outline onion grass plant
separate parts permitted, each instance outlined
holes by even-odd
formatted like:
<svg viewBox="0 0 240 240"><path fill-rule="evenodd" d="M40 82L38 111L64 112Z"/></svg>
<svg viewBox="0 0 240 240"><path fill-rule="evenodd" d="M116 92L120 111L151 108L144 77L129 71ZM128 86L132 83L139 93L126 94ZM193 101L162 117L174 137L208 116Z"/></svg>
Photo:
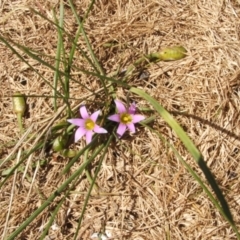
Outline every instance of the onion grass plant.
<svg viewBox="0 0 240 240"><path fill-rule="evenodd" d="M187 56L185 48L181 47L167 48L163 56L158 54L149 54L141 57L127 69L125 73L106 74L97 56L84 28L84 24L95 4L95 0L91 0L87 11L81 20L78 15L72 0L67 0L76 21L77 29L75 36L70 35L66 30L64 24L64 2L60 1L59 11L52 11L54 21L32 8L32 13L46 20L56 28L58 39L55 57L45 55L35 50L14 41L0 34L0 40L15 54L36 73L42 81L52 89L52 96L41 95L37 96L26 95L27 98L52 98L53 116L44 123L38 133L21 126L22 139L12 153L6 159L1 159L0 166L4 171L0 184L1 189L6 183L11 180L11 176L15 173L14 184L16 184L16 174L22 174L20 167L25 166L25 176L29 168L34 168L34 173L31 179L31 188L33 188L38 170L43 164L49 165L44 153L48 151L50 155L56 152L64 158L70 159L58 177L65 176L66 180L55 189L50 196L43 198L40 206L24 221L14 229L7 229L11 209L9 207L3 239L14 239L21 235L28 226L40 215L45 211L50 209L48 221L38 239L45 239L59 212L78 183L78 179L85 176L89 183L89 190L85 196L77 226L73 239L77 239L86 208L92 196L102 196L107 195L98 184L98 174L109 149L117 142L121 144L121 138L117 135L129 134L126 129L135 130L134 124L140 122L142 131L148 130L154 132L164 142L166 147L172 150L176 157L198 183L212 202L234 231L239 240L240 235L236 226L228 204L214 176L204 160L203 156L188 135L172 115L156 100L131 82L131 78L139 66L146 65L156 61L177 61ZM190 156L194 159L206 178L206 182L181 155L173 144L149 123L161 117L173 131L185 147ZM118 102L117 92L118 88L123 88L127 95L142 100L151 109L152 113L139 109L139 114L135 115L130 112L131 105L121 113L122 102ZM100 87L97 91L82 83L72 74L72 70L77 71L86 76L94 76L99 82ZM46 67L54 74L53 81L45 78L29 61L24 58L25 55ZM96 115L89 117L86 111L82 113L84 119L77 118L79 109L83 109L83 105L92 105L98 110ZM72 84L78 85L87 90L90 94L76 98L71 95ZM87 69L76 66L75 52L78 52L89 66ZM87 135L87 144L81 149L70 149L82 139L83 135ZM34 166L30 159L34 154L40 156ZM91 170L92 164L97 158L97 165L93 175ZM75 124L81 129L76 133L75 143L72 142L75 131ZM79 46L78 41L81 37L85 41L85 47ZM116 113L114 101L121 105ZM65 40L71 43L70 49L66 47ZM15 155L19 152L18 161L14 163ZM73 164L78 164L77 170L72 170ZM166 56L166 51L170 51L170 57ZM117 130L119 122L121 129ZM73 99L76 105L71 104ZM79 163L81 157L84 161ZM31 143L32 148L28 148ZM95 132L104 134L99 135ZM23 148L24 152L19 150Z"/></svg>

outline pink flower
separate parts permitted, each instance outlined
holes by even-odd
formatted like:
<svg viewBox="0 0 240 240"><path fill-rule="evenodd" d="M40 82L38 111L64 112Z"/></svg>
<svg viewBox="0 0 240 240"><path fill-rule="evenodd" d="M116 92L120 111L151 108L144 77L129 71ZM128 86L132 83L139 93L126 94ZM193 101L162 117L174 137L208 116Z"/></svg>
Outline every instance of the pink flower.
<svg viewBox="0 0 240 240"><path fill-rule="evenodd" d="M128 107L130 108L126 108L122 102L118 100L115 100L115 102L118 114L114 114L108 117L108 119L112 121L119 122L119 127L118 125L117 133L119 136L120 137L124 134L127 128L128 128L130 132L135 133L135 124L145 119L145 118L143 115L135 114L136 110L136 105L137 104L133 103Z"/></svg>
<svg viewBox="0 0 240 240"><path fill-rule="evenodd" d="M107 133L107 131L96 124L96 121L101 110L94 112L90 117L87 111L85 106L81 106L83 107L80 107L80 115L82 116L82 120L81 118L68 119L67 121L74 125L80 127L76 130L75 135L75 142L76 142L80 139L85 135L86 135L86 143L88 144L92 141L92 137L94 133L98 133L100 134Z"/></svg>

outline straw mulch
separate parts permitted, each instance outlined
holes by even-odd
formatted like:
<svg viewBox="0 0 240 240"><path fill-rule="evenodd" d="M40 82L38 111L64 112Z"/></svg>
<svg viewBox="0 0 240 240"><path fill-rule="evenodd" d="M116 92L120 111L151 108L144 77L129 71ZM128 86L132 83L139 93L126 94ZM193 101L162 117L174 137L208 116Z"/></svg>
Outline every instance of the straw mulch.
<svg viewBox="0 0 240 240"><path fill-rule="evenodd" d="M230 0L197 1L151 0L98 0L84 26L97 57L108 74L118 69L124 69L136 60L142 54L155 52L166 46L183 45L188 51L188 57L174 62L160 62L150 65L147 70L150 75L148 79L140 79L137 73L131 80L132 85L143 89L160 102L166 109L172 113L200 150L224 193L229 204L236 223L240 228L240 186L239 182L240 166L239 136L240 132L239 116L240 96L240 5L238 1ZM93 233L106 230L112 233L112 239L132 239L136 240L159 239L201 239L205 240L236 239L235 234L196 182L176 158L171 150L159 140L156 134L139 126L136 134L132 136L126 135L123 139L110 147L97 179L98 186L109 195L92 196L89 201L77 239L89 239ZM35 169L29 166L46 156L39 152L26 160L23 170L10 177L1 189L0 196L0 235L9 235L40 206L44 201L67 177L59 174L70 160L52 152L48 158L48 165L39 168L34 177ZM0 43L0 75L1 83L0 94L1 98L0 105L1 116L0 129L0 157L5 159L11 152L18 153L31 148L31 142L24 145L25 139L15 148L16 144L21 137L12 108L11 94L18 91L28 95L52 95L52 89L39 75L2 43ZM14 1L0 1L0 34L18 43L29 47L39 52L41 57L53 65L57 44L57 29L46 20L30 11L30 6L53 21L52 8L59 9L58 0L35 1L16 0ZM46 239L72 239L77 227L78 220L89 185L87 179L83 176L62 206ZM51 98L27 97L28 110L24 122L25 127L41 134L41 127L46 126L55 115ZM38 239L60 197L31 223L17 239ZM190 165L202 176L203 175L171 129L159 117L152 125L174 145ZM53 84L53 71L24 54L24 59L28 61L49 83ZM97 78L87 76L73 69L72 74L78 82L86 85L93 90L98 90L100 85ZM76 33L77 25L68 3L65 4L65 29L72 37ZM80 99L90 93L77 83L71 82L70 96ZM79 16L83 17L89 4L88 0L74 1ZM91 69L81 55L77 53L73 64L81 68ZM101 106L102 99L90 98L86 105L93 110ZM0 167L1 173L18 162L17 154L4 168ZM117 92L118 98L126 101L127 90L119 88ZM130 99L138 102L140 107L149 107L146 102L130 94ZM72 41L65 36L64 46L68 52ZM103 44L109 42L119 43L116 47L105 48ZM71 172L77 169L84 160L80 157L79 162L72 167ZM80 149L84 146L84 141L80 141L72 147ZM79 39L78 46L86 49L83 38ZM80 100L72 100L71 103L74 107ZM24 178L22 173L28 163L28 167ZM97 159L92 167L93 174L97 164ZM101 105L94 105L91 101L97 101Z"/></svg>

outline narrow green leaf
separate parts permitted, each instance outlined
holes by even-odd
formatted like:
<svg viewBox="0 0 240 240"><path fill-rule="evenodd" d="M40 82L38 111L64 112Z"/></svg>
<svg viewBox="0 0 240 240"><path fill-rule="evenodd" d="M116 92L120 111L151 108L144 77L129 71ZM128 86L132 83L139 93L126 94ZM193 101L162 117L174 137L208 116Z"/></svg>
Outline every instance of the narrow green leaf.
<svg viewBox="0 0 240 240"><path fill-rule="evenodd" d="M180 161L192 176L199 184L203 189L211 200L212 202L219 211L230 224L235 232L238 238L239 239L240 239L240 235L237 228L235 224L231 222L229 222L228 218L218 202L210 191L209 189L204 183L201 178L191 167L182 157L172 144L169 143L162 135L162 134L156 131L147 125L142 121L141 124L152 131L153 132L170 148L171 148L175 155Z"/></svg>
<svg viewBox="0 0 240 240"><path fill-rule="evenodd" d="M82 210L78 223L77 228L75 232L74 239L72 240L76 240L78 235L83 217L88 203L92 190L94 186L99 172L102 165L103 160L106 155L108 147L112 140L114 135L112 134L109 138L106 144L103 152L98 164L98 166L96 170L95 174L91 182L91 184L89 188L88 192L83 205Z"/></svg>
<svg viewBox="0 0 240 240"><path fill-rule="evenodd" d="M80 175L88 165L102 150L105 146L102 144L101 146L95 154L87 161L82 164L79 168L79 169L74 172L58 189L37 209L31 214L31 216L22 223L7 239L7 240L11 240L18 236L31 222L53 202L55 198L61 194L72 181L76 178L80 176Z"/></svg>
<svg viewBox="0 0 240 240"><path fill-rule="evenodd" d="M221 191L213 175L207 166L204 160L202 155L195 146L188 136L177 122L168 111L167 111L153 98L149 95L143 91L137 88L131 88L130 91L140 96L149 102L167 123L176 133L177 135L181 140L188 151L192 156L199 166L203 172L208 182L212 188L216 195L221 205L226 216L228 221L232 224L233 224L233 220L231 212L222 192Z"/></svg>
<svg viewBox="0 0 240 240"><path fill-rule="evenodd" d="M60 14L59 21L58 34L58 39L56 55L55 67L54 76L54 82L53 86L54 86L53 92L54 98L53 105L54 103L54 110L56 113L57 109L57 92L58 80L60 76L59 71L60 64L61 52L63 45L62 32L63 26L64 12L63 3L61 0L60 5ZM58 23L58 21L54 13L54 18L56 23Z"/></svg>

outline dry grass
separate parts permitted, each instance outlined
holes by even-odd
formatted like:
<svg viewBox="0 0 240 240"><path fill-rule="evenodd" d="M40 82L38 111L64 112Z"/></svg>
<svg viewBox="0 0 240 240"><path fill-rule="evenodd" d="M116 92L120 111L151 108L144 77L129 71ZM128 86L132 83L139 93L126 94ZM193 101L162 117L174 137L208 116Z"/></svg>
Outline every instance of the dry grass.
<svg viewBox="0 0 240 240"><path fill-rule="evenodd" d="M140 81L137 76L132 79L132 85L141 87L155 98L165 107L172 112L199 148L225 194L231 208L236 224L240 228L240 185L239 181L240 167L239 135L240 131L239 117L240 95L240 56L239 52L240 40L240 4L233 0L196 1L192 0L176 1L162 0L98 0L85 24L85 28L95 51L106 72L110 73L119 67L124 68L137 59L140 54L158 51L161 47L181 44L188 49L188 55L185 59L174 62L160 62L149 67L150 79ZM205 240L236 239L235 235L199 186L153 132L139 128L136 136L123 138L121 142L111 147L100 171L97 182L103 191L110 193L109 196L91 197L85 214L78 239L90 239L91 234L105 228L111 231L114 239L132 239L136 240L153 239L201 239ZM33 185L20 174L13 175L0 191L0 236L6 229L6 234L10 233L34 211L64 180L59 174L69 160L52 153L48 167L39 168ZM58 1L47 1L16 0L14 1L0 1L0 33L18 42L54 58L57 44L57 33L55 28L47 21L29 11L27 7L31 6L52 19L52 7L58 8ZM0 151L1 159L9 155L20 136L11 104L11 95L18 90L27 95L53 94L51 88L33 71L0 42L0 58L1 99L0 106L1 114ZM62 207L56 219L55 226L49 233L49 239L72 239L89 184L83 176ZM23 124L36 132L54 116L51 99L28 97L28 113ZM29 226L17 239L37 239L58 200L58 199ZM197 167L168 126L160 119L153 125L176 145L179 151L193 167ZM77 26L70 8L66 4L65 27L68 33L74 36ZM94 90L99 88L98 78L84 76L73 72L77 80ZM51 70L26 56L32 65L52 84L53 74ZM88 94L87 90L72 82L71 87L71 96L79 98ZM75 4L80 15L84 14L90 1L75 0ZM118 48L105 49L102 44L110 41L116 41L120 44ZM80 55L76 55L75 66L87 67ZM119 88L118 96L124 100L127 91ZM31 147L30 143L25 143L15 151L20 151ZM43 156L34 155L26 162L32 163ZM34 171L29 167L27 174L33 178ZM17 155L8 165L14 165L18 160ZM66 49L72 44L70 40L64 42ZM80 142L76 145L80 149L84 143ZM74 100L70 103L74 106L79 102ZM145 102L141 100L138 104L145 106ZM79 167L74 164L72 172ZM7 223L7 214L10 209L10 215ZM84 45L81 39L78 44Z"/></svg>

